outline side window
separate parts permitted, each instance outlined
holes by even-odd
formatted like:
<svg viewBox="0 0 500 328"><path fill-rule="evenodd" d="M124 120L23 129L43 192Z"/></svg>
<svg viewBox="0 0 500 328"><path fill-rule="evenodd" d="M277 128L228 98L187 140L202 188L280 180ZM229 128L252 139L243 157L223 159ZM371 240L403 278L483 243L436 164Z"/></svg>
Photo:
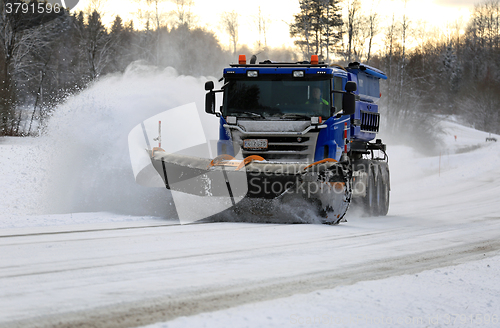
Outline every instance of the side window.
<svg viewBox="0 0 500 328"><path fill-rule="evenodd" d="M364 95L372 97L379 97L380 95L379 79L372 76L370 76L364 73L360 73L359 75L358 73L358 87L359 93L360 95Z"/></svg>
<svg viewBox="0 0 500 328"><path fill-rule="evenodd" d="M367 76L363 73L359 73L358 76L358 88L359 94L364 95L368 95L369 80Z"/></svg>
<svg viewBox="0 0 500 328"><path fill-rule="evenodd" d="M342 109L342 94L337 93L333 93L334 98L334 102L333 106L335 107L335 114L341 111ZM340 77L334 77L334 90L343 91L344 91L342 85L342 78Z"/></svg>
<svg viewBox="0 0 500 328"><path fill-rule="evenodd" d="M380 92L379 79L374 77L370 77L371 79L371 87L369 93L370 96L375 97L380 97Z"/></svg>

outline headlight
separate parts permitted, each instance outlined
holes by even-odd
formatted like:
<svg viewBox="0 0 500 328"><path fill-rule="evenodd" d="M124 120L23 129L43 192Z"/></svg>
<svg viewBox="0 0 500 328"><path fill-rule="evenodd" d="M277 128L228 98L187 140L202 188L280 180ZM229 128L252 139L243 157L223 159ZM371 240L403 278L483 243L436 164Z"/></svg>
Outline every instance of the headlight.
<svg viewBox="0 0 500 328"><path fill-rule="evenodd" d="M255 78L258 77L259 73L258 71L247 71L247 77L251 78Z"/></svg>
<svg viewBox="0 0 500 328"><path fill-rule="evenodd" d="M303 78L305 76L305 72L303 71L293 71L293 77L296 78Z"/></svg>

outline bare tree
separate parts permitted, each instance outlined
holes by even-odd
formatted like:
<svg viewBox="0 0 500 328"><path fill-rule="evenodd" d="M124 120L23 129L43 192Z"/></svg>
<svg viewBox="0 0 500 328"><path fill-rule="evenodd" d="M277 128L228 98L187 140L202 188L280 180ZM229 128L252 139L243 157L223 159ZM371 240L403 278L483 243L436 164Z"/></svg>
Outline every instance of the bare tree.
<svg viewBox="0 0 500 328"><path fill-rule="evenodd" d="M345 0L344 5L347 11L347 15L344 19L342 33L343 37L342 50L342 54L345 60L349 62L356 61L365 61L369 62L372 57L373 44L375 38L379 33L379 13L374 9L379 1L372 0L371 4L370 11L364 11L360 0Z"/></svg>
<svg viewBox="0 0 500 328"><path fill-rule="evenodd" d="M138 18L143 21L146 30L151 30L156 31L165 25L169 15L162 10L163 4L164 3L171 0L135 0L139 6L139 10L137 12Z"/></svg>
<svg viewBox="0 0 500 328"><path fill-rule="evenodd" d="M168 20L172 13L167 13L163 11L164 3L172 1L170 0L134 0L138 3L139 7L137 14L139 18L143 23L145 27L145 32L148 39L153 41L151 47L142 49L143 56L148 57L155 65L159 65L160 61L161 37L161 29L166 25Z"/></svg>
<svg viewBox="0 0 500 328"><path fill-rule="evenodd" d="M366 46L367 40L369 43L371 30L370 29L369 17L364 15L358 15L358 21L356 24L357 29L355 31L353 40L352 53L354 55L353 59L359 62L364 61L365 57L366 50Z"/></svg>
<svg viewBox="0 0 500 328"><path fill-rule="evenodd" d="M193 0L173 0L176 5L175 15L176 19L175 25L179 26L184 25L189 28L193 27L197 17L193 14L192 9L194 2Z"/></svg>
<svg viewBox="0 0 500 328"><path fill-rule="evenodd" d="M348 14L344 23L347 36L347 45L344 45L344 56L347 61L361 61L365 59L369 61L371 57L372 47L374 38L378 32L378 17L377 13L373 11L373 7L368 15L364 14L361 9L361 2L358 0L347 0L347 8Z"/></svg>
<svg viewBox="0 0 500 328"><path fill-rule="evenodd" d="M374 2L372 2L372 7L370 11L370 13L368 17L368 35L369 41L368 46L367 57L366 59L368 64L370 62L372 49L373 41L376 35L378 34L379 30L379 17L377 12L373 10L374 8L373 9Z"/></svg>
<svg viewBox="0 0 500 328"><path fill-rule="evenodd" d="M348 13L346 22L345 23L347 27L347 39L348 37L347 46L347 57L348 63L352 61L353 50L355 39L359 31L359 20L358 16L360 15L360 9L361 5L359 0L349 0L347 3L347 9Z"/></svg>
<svg viewBox="0 0 500 328"><path fill-rule="evenodd" d="M257 43L257 48L260 50L267 48L267 35L268 27L271 23L271 19L270 19L266 16L263 15L262 12L260 5L258 9L259 9L258 16L254 19L256 27L257 26L259 35Z"/></svg>
<svg viewBox="0 0 500 328"><path fill-rule="evenodd" d="M88 78L90 82L100 76L104 69L112 60L111 55L114 44L117 40L111 38L108 33L101 20L100 15L96 10L87 16L87 24L79 27L78 30L80 41L81 50L82 49L87 62L88 72Z"/></svg>
<svg viewBox="0 0 500 328"><path fill-rule="evenodd" d="M237 45L238 41L238 37L239 21L238 23L239 14L234 10L230 12L223 12L221 19L221 24L224 30L229 36L229 44L232 45L233 50L233 54L236 54Z"/></svg>
<svg viewBox="0 0 500 328"><path fill-rule="evenodd" d="M406 9L407 1L409 0L404 0L404 9L403 18L401 24L401 30L402 36L401 34L402 54L401 74L400 77L401 84L400 93L402 97L402 92L404 85L405 72L406 58L406 49L407 35L410 23L408 17L406 13Z"/></svg>

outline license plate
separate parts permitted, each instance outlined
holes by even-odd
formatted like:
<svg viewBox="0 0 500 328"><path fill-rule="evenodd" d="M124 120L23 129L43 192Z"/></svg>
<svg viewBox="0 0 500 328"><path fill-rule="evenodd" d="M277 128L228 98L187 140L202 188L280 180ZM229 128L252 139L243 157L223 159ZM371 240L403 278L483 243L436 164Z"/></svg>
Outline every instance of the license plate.
<svg viewBox="0 0 500 328"><path fill-rule="evenodd" d="M268 140L266 139L245 139L244 142L244 148L247 149L267 149L268 147Z"/></svg>

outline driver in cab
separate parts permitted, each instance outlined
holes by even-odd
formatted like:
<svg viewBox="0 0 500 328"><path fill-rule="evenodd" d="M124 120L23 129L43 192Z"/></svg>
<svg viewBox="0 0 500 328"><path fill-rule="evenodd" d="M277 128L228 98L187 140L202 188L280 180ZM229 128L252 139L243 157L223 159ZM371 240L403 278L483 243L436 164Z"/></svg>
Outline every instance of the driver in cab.
<svg viewBox="0 0 500 328"><path fill-rule="evenodd" d="M329 102L323 98L322 97L322 93L320 88L318 87L313 87L311 96L313 96L305 103L308 104L314 104L329 105Z"/></svg>

